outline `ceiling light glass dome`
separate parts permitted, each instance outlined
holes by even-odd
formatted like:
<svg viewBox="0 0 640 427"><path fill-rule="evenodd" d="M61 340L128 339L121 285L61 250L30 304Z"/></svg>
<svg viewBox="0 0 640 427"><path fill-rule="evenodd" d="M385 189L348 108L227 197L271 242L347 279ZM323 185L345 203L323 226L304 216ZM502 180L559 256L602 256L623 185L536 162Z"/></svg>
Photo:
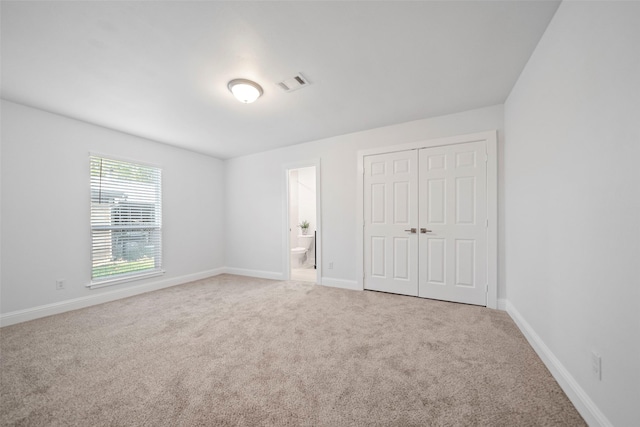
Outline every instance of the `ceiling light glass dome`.
<svg viewBox="0 0 640 427"><path fill-rule="evenodd" d="M252 81L244 79L234 79L228 83L228 87L231 92L240 102L247 103L251 103L257 100L263 93L262 87L258 84Z"/></svg>

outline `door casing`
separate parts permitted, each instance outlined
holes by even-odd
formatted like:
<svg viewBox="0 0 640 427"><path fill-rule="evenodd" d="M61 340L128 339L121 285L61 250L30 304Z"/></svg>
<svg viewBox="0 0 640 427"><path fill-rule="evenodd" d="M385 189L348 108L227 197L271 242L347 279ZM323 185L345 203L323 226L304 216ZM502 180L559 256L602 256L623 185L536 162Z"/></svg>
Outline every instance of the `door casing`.
<svg viewBox="0 0 640 427"><path fill-rule="evenodd" d="M498 251L498 205L497 201L498 187L497 173L498 169L497 146L497 130L428 140L396 145L358 151L357 165L358 169L357 214L357 242L356 251L358 288L364 290L364 157L370 155L396 152L401 151L450 145L481 141L486 141L488 158L487 163L487 216L488 220L487 235L487 276L488 280L487 299L487 308L498 309L497 291L498 287L497 269Z"/></svg>
<svg viewBox="0 0 640 427"><path fill-rule="evenodd" d="M321 179L320 158L304 161L283 164L283 203L282 246L284 250L283 257L283 280L290 280L291 267L290 262L291 251L290 240L289 198L289 170L311 167L315 167L316 181L316 248L315 252L316 270L316 284L321 284L322 248L321 189Z"/></svg>

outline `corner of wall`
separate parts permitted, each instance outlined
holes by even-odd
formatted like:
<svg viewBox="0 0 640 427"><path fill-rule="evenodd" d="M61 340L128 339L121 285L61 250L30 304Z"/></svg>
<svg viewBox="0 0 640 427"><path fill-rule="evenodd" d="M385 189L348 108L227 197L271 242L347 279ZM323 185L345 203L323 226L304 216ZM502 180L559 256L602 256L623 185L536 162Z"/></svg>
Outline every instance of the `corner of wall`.
<svg viewBox="0 0 640 427"><path fill-rule="evenodd" d="M541 359L580 414L590 426L599 426L608 427L613 425L602 412L566 368L514 306L507 300L505 300L505 309Z"/></svg>

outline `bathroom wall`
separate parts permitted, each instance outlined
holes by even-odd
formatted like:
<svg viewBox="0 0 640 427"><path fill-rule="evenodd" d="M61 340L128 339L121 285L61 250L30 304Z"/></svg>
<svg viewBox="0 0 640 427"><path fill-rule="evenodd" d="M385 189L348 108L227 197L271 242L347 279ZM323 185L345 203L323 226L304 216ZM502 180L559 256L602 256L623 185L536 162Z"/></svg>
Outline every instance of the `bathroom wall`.
<svg viewBox="0 0 640 427"><path fill-rule="evenodd" d="M316 230L316 194L315 190L316 186L315 167L309 167L305 168L297 169L298 212L298 224L305 220L306 220L310 223L309 232L312 233ZM296 232L300 232L299 228Z"/></svg>
<svg viewBox="0 0 640 427"><path fill-rule="evenodd" d="M310 225L308 231L311 236L317 228L316 211L316 167L298 168L298 180L297 184L298 194L298 224L306 220ZM301 246L308 249L305 265L313 265L315 256L313 242L307 238L303 238L304 240L297 239L297 246ZM296 229L296 236L301 232L301 228Z"/></svg>
<svg viewBox="0 0 640 427"><path fill-rule="evenodd" d="M290 238L289 247L293 248L298 246L297 241L297 236L300 231L297 225L300 223L299 216L299 206L298 202L299 198L298 169L289 171L289 227L290 231L289 234Z"/></svg>

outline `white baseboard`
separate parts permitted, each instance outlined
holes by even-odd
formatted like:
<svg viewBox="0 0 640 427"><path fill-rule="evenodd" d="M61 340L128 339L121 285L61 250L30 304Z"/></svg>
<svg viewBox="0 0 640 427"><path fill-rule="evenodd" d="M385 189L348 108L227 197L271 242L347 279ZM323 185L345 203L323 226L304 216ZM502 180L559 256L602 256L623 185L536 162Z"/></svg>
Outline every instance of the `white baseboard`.
<svg viewBox="0 0 640 427"><path fill-rule="evenodd" d="M93 295L89 295L21 310L0 314L0 327L6 326L83 308L128 297L165 288L182 284L214 276L225 273L225 268L219 268L191 274L151 282L135 286L103 292Z"/></svg>
<svg viewBox="0 0 640 427"><path fill-rule="evenodd" d="M246 269L229 267L225 267L224 270L225 273L230 274L244 276L260 278L276 280L284 280L284 276L282 272L277 272L254 270Z"/></svg>
<svg viewBox="0 0 640 427"><path fill-rule="evenodd" d="M323 286L335 287L340 288L354 290L363 290L359 285L356 280L349 280L341 279L326 277L322 277L321 282Z"/></svg>
<svg viewBox="0 0 640 427"><path fill-rule="evenodd" d="M497 301L497 309L502 311L506 311L507 301L507 300L503 298L499 298Z"/></svg>
<svg viewBox="0 0 640 427"><path fill-rule="evenodd" d="M506 310L534 349L580 414L585 420L589 426L593 426L612 427L612 424L600 410L560 361L547 346L540 337L526 321L514 306L507 299L506 304Z"/></svg>

